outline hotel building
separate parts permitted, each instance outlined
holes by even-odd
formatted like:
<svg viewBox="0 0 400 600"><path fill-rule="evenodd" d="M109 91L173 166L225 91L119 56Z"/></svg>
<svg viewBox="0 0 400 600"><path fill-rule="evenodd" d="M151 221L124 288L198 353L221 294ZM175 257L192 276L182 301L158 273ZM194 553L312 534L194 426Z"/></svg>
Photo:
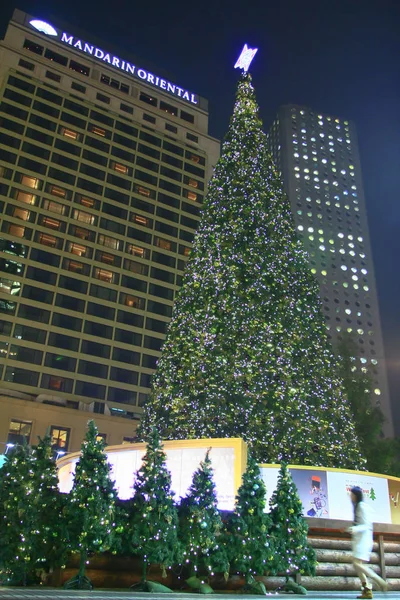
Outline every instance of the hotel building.
<svg viewBox="0 0 400 600"><path fill-rule="evenodd" d="M312 271L318 279L329 336L334 344L341 340L344 333L350 333L358 346L359 356L354 361L354 369L369 373L373 381L373 397L382 410L386 420L383 429L386 436L393 436L393 427L376 289L356 132L353 123L335 116L321 114L305 107L289 105L281 107L268 135L269 148L281 173L287 195L290 201L298 234L302 239L310 258Z"/></svg>
<svg viewBox="0 0 400 600"><path fill-rule="evenodd" d="M131 58L112 52L105 42L96 42L57 22L46 23L16 10L0 47L0 444L0 454L8 443L18 443L24 438L32 443L49 431L56 451L78 451L88 419L94 417L108 444L131 441L150 390L150 379L155 368L198 220L207 182L219 155L219 142L208 135L208 101L143 67Z"/></svg>

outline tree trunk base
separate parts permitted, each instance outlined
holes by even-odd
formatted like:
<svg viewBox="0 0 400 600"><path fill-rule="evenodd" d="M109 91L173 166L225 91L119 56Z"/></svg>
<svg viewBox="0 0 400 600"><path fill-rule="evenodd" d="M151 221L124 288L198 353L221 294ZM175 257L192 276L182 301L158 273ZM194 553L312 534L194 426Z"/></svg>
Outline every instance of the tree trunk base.
<svg viewBox="0 0 400 600"><path fill-rule="evenodd" d="M91 590L94 588L89 578L84 575L77 574L66 582L64 585L64 589L72 589Z"/></svg>

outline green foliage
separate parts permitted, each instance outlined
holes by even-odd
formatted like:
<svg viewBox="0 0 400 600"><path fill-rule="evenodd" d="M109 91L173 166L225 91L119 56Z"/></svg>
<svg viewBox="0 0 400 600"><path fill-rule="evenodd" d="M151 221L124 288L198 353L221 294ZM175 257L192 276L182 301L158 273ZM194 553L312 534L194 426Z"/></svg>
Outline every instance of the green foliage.
<svg viewBox="0 0 400 600"><path fill-rule="evenodd" d="M27 444L17 445L8 453L0 474L0 545L0 564L4 581L17 585L24 585L40 581L42 573L62 564L65 557L65 536L64 521L60 517L62 501L58 488L57 470L52 454L50 438L47 436L41 440L36 448L31 449Z"/></svg>
<svg viewBox="0 0 400 600"><path fill-rule="evenodd" d="M67 533L65 519L59 517L65 502L58 489L58 477L57 468L53 454L50 435L46 435L43 439L39 439L37 447L33 449L33 479L32 508L34 514L35 526L34 552L38 569L39 566L47 572L52 569L62 565L66 557L66 539Z"/></svg>
<svg viewBox="0 0 400 600"><path fill-rule="evenodd" d="M94 552L102 552L109 549L112 543L114 525L116 491L113 482L110 477L110 467L104 450L105 446L104 440L98 437L98 431L94 421L89 421L86 436L81 448L81 455L76 465L73 486L69 496L68 517L70 541L70 550L80 553L80 567L77 587L81 587L80 582L85 582L84 573L88 554Z"/></svg>
<svg viewBox="0 0 400 600"><path fill-rule="evenodd" d="M171 489L171 476L166 466L166 456L156 428L154 428L148 441L142 465L138 472L134 486L134 497L131 505L130 548L133 553L142 557L143 563L143 580L145 580L148 565L155 563L160 564L163 571L168 567L179 561L180 556L179 552L180 546L178 539L178 516Z"/></svg>
<svg viewBox="0 0 400 600"><path fill-rule="evenodd" d="M27 444L17 445L9 451L0 472L0 567L2 574L2 582L14 585L26 585L35 581L35 556L34 552L35 542L35 516L32 510L32 501L34 489L33 459L31 450Z"/></svg>
<svg viewBox="0 0 400 600"><path fill-rule="evenodd" d="M340 374L343 379L344 388L352 410L357 435L360 442L361 451L366 458L369 471L400 477L400 438L395 439L383 438L381 432L385 419L382 411L376 403L376 398L373 394L373 380L366 366L363 373L359 367L359 351L357 343L351 335L345 335L338 345L337 349L339 356Z"/></svg>
<svg viewBox="0 0 400 600"><path fill-rule="evenodd" d="M186 497L182 499L180 508L181 524L181 536L183 547L184 564L190 566L192 575L204 573L208 575L218 572L227 572L229 567L225 549L220 539L223 527L222 519L217 508L217 500L211 462L208 451L205 458L201 463L199 469L194 472L192 483Z"/></svg>
<svg viewBox="0 0 400 600"><path fill-rule="evenodd" d="M241 486L238 491L234 513L228 524L227 548L231 569L245 575L247 584L251 582L255 575L262 575L270 571L273 565L274 552L269 535L270 523L269 515L265 514L266 494L266 488L261 476L259 467L253 458L249 454L246 471L243 475Z"/></svg>
<svg viewBox="0 0 400 600"><path fill-rule="evenodd" d="M286 464L282 463L279 473L277 487L270 500L271 534L273 540L275 552L275 571L284 572L288 578L298 573L315 575L316 557L314 549L309 545L307 540L308 526L303 516L303 507L296 488Z"/></svg>
<svg viewBox="0 0 400 600"><path fill-rule="evenodd" d="M283 460L308 464L360 469L364 465L340 379L337 375L337 364L328 340L317 283L310 271L308 258L296 234L289 204L267 148L250 75L246 73L239 82L235 106L229 129L206 196L202 216L169 327L158 369L153 379L153 391L140 427L140 435L145 437L156 423L163 438L174 439L217 437L243 437L259 462L279 462Z"/></svg>

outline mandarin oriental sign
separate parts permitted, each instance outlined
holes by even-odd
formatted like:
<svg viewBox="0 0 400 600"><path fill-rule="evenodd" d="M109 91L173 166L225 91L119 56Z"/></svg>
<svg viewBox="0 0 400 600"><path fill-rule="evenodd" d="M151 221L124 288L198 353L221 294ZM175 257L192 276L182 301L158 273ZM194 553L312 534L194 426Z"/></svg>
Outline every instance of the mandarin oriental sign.
<svg viewBox="0 0 400 600"><path fill-rule="evenodd" d="M198 96L173 83L154 74L114 55L92 44L88 43L65 32L60 35L56 29L48 23L34 19L29 22L32 27L45 34L58 37L59 41L70 46L75 49L91 56L105 63L111 67L118 69L164 91L195 105L198 105Z"/></svg>

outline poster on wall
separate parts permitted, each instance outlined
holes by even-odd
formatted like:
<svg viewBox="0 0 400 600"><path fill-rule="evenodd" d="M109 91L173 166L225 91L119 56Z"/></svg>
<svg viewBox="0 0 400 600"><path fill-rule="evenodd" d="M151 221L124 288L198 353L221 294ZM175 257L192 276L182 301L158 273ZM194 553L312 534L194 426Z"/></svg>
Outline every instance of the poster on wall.
<svg viewBox="0 0 400 600"><path fill-rule="evenodd" d="M394 480L396 479L388 479L389 492L389 496L391 516L391 520L392 524L400 525L400 479Z"/></svg>
<svg viewBox="0 0 400 600"><path fill-rule="evenodd" d="M294 482L296 486L303 505L304 516L318 518L330 518L329 510L328 493L327 476L327 472L322 470L304 470L293 468L290 471Z"/></svg>
<svg viewBox="0 0 400 600"><path fill-rule="evenodd" d="M358 486L363 490L364 500L370 506L373 522L400 524L400 480L386 478L371 474L352 471L330 470L295 467L290 467L290 471L302 503L304 516L311 518L323 518L353 521L353 509L350 499L350 489L354 486ZM269 502L277 484L279 469L275 467L260 466L262 478L267 488L267 513L269 510Z"/></svg>
<svg viewBox="0 0 400 600"><path fill-rule="evenodd" d="M337 519L353 520L353 508L349 498L350 489L354 486L362 488L364 500L371 508L371 517L374 522L385 523L391 523L390 505L389 498L388 483L386 478L355 472L337 472L328 472L328 490L330 506L330 518Z"/></svg>

